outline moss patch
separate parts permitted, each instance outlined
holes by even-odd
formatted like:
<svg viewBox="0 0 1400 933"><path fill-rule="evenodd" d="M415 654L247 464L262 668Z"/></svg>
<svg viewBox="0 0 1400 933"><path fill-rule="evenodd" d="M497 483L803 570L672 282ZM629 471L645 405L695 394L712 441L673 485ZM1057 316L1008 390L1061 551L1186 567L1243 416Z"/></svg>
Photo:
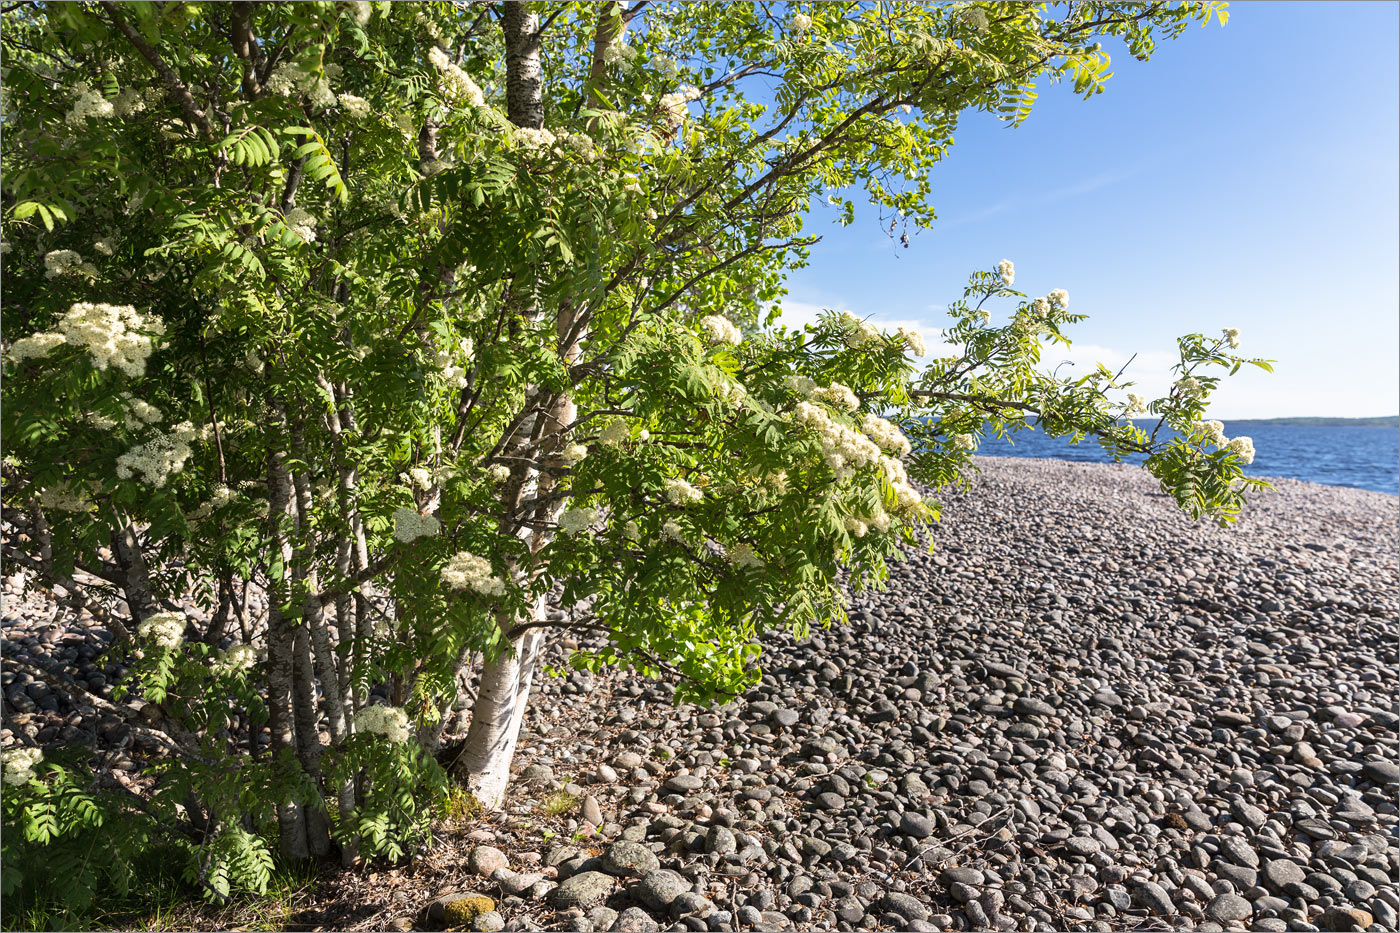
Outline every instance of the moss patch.
<svg viewBox="0 0 1400 933"><path fill-rule="evenodd" d="M495 909L495 903L491 898L481 895L467 895L452 900L443 905L444 917L444 923L447 928L457 928L465 926L478 916L491 911Z"/></svg>

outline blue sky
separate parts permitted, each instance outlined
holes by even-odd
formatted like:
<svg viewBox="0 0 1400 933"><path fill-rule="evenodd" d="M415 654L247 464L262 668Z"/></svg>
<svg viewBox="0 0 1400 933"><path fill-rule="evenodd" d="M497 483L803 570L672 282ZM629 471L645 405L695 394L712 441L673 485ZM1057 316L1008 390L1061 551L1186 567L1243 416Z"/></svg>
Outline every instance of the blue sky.
<svg viewBox="0 0 1400 933"><path fill-rule="evenodd" d="M1082 101L1067 87L1044 88L1029 121L1013 130L987 114L965 114L951 152L931 174L938 221L904 250L887 238L870 208L847 229L834 224L834 211L814 210L806 231L823 235L809 266L791 275L782 321L807 321L822 307L847 310L887 325L915 321L928 333L944 325L942 306L959 296L968 273L1010 257L1017 266L1017 288L1037 296L1057 287L1069 289L1072 310L1091 316L1072 331L1074 351L1046 354L1051 365L1070 358L1080 373L1097 358L1116 368L1137 352L1130 374L1155 396L1165 390L1178 334L1241 328L1243 354L1276 360L1275 374L1243 370L1216 393L1211 413L1218 418L1390 415L1400 409L1400 58L1400 5L1393 3L1252 3L1232 3L1228 26L1192 27L1143 65L1109 42L1115 73L1104 94Z"/></svg>

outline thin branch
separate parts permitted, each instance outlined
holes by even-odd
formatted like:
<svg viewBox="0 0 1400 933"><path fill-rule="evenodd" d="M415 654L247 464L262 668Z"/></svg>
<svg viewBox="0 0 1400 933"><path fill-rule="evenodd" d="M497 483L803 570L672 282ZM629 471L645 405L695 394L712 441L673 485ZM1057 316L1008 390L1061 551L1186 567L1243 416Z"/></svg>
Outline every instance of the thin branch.
<svg viewBox="0 0 1400 933"><path fill-rule="evenodd" d="M178 75L161 57L158 51L147 42L144 37L119 14L117 4L111 0L102 0L101 5L108 14L114 25L158 73L178 102L185 117L209 142L214 139L213 131L205 113L199 109L188 87Z"/></svg>

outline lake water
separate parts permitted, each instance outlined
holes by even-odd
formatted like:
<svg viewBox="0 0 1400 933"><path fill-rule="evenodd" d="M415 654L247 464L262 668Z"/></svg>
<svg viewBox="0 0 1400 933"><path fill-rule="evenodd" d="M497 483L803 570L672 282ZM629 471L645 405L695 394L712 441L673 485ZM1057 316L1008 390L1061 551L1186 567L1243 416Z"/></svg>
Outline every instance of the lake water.
<svg viewBox="0 0 1400 933"><path fill-rule="evenodd" d="M1400 495L1400 427L1279 425L1245 421L1226 422L1226 436L1248 435L1253 439L1257 457L1247 471L1249 475L1285 477L1328 485L1353 487ZM1015 435L1015 443L984 437L977 454L984 456L1050 458L1083 462L1111 462L1094 440L1087 439L1077 446L1070 445L1067 438L1050 438L1037 431L1027 430Z"/></svg>

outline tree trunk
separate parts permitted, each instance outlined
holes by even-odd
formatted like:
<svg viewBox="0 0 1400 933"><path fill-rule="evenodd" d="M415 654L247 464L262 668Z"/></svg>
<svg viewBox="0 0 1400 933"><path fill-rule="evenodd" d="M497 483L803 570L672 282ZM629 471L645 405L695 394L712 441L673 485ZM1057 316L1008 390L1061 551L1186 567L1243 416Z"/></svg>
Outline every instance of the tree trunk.
<svg viewBox="0 0 1400 933"><path fill-rule="evenodd" d="M502 805L510 775L510 769L522 724L543 638L543 630L535 627L516 638L502 654L484 666L465 745L456 766L473 795L488 809L497 809ZM545 601L542 595L537 601L534 616L536 621L543 619ZM500 624L509 625L512 620L503 619Z"/></svg>
<svg viewBox="0 0 1400 933"><path fill-rule="evenodd" d="M303 803L309 852L319 858L330 852L329 821L320 793L321 775L320 761L322 750L319 731L309 636L304 618L294 631L294 664L293 699L298 757L304 769L311 778L316 791L313 798Z"/></svg>
<svg viewBox="0 0 1400 933"><path fill-rule="evenodd" d="M269 456L268 479L269 501L269 530L274 546L274 555L282 569L280 579L273 578L268 597L268 703L272 753L281 762L295 762L296 728L292 708L294 669L295 622L285 618L284 607L290 599L289 584L293 551L287 532L292 520L292 492L291 483L281 454L275 451ZM305 816L300 800L290 799L276 803L281 852L292 860L304 860L310 855Z"/></svg>

